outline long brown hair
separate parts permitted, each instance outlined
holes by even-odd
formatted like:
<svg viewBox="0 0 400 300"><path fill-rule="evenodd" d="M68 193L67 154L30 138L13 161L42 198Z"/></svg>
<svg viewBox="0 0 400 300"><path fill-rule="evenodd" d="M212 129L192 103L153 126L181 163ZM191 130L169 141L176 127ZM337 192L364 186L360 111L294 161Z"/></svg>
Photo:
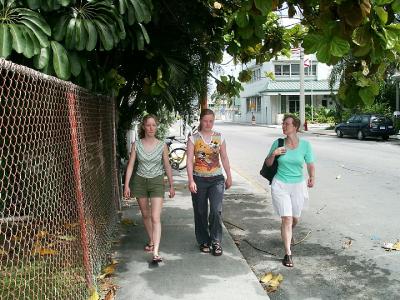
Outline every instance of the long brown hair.
<svg viewBox="0 0 400 300"><path fill-rule="evenodd" d="M200 123L198 127L198 131L201 131L202 127L201 129L201 120L202 120L204 116L208 115L212 115L215 119L215 113L210 109L202 109L200 115Z"/></svg>
<svg viewBox="0 0 400 300"><path fill-rule="evenodd" d="M158 126L158 120L156 116L152 114L148 114L144 116L141 123L140 124L138 135L140 139L143 139L145 136L145 132L144 127L147 121L147 120L153 118L156 123Z"/></svg>

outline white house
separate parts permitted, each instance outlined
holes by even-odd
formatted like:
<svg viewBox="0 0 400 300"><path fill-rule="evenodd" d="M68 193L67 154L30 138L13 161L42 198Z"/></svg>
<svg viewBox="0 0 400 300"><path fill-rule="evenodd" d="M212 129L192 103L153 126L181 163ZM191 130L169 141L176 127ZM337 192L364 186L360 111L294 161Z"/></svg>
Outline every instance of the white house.
<svg viewBox="0 0 400 300"><path fill-rule="evenodd" d="M253 114L257 123L266 124L280 124L284 113L293 113L299 111L300 69L300 60L298 55L290 58L283 57L258 65L254 63L247 66L247 69L252 71L252 81L243 85L244 89L240 95L240 99L235 100L236 112L233 117L233 122L251 122ZM305 103L314 107L318 106L333 107L334 104L328 82L328 78L331 68L324 64L318 62L315 55L305 56ZM264 75L268 72L272 72L275 77L275 81ZM337 86L333 92L337 93Z"/></svg>

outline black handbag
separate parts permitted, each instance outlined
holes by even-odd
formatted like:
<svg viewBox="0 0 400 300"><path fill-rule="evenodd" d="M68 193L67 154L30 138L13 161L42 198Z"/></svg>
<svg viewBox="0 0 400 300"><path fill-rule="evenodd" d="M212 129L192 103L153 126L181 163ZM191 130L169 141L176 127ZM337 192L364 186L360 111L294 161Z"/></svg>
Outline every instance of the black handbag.
<svg viewBox="0 0 400 300"><path fill-rule="evenodd" d="M260 175L267 179L267 181L268 179L270 186L274 177L277 172L278 166L278 162L279 156L276 156L273 163L271 166L267 166L264 159L262 167L260 171ZM284 144L284 140L283 138L279 138L278 141L278 147L282 147Z"/></svg>

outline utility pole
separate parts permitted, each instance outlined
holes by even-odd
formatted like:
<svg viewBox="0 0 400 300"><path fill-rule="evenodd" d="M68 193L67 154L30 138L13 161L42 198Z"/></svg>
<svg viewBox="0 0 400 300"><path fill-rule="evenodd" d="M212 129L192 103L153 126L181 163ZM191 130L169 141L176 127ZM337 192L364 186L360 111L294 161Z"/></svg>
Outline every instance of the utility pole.
<svg viewBox="0 0 400 300"><path fill-rule="evenodd" d="M300 106L299 110L300 122L301 122L300 126L300 130L302 130L304 129L305 117L305 102L304 79L304 50L300 44Z"/></svg>

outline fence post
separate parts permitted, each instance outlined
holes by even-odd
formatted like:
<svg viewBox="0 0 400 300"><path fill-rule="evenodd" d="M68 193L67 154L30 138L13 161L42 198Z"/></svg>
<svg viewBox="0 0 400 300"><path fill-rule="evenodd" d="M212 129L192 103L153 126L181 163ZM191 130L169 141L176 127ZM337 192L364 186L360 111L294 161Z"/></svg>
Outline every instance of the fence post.
<svg viewBox="0 0 400 300"><path fill-rule="evenodd" d="M121 210L120 196L119 179L119 169L117 166L118 163L117 158L116 147L117 143L116 138L117 133L116 132L116 117L115 100L116 100L113 96L112 101L112 148L113 146L112 151L113 158L112 156L113 168L114 195L114 199L116 206L117 210Z"/></svg>
<svg viewBox="0 0 400 300"><path fill-rule="evenodd" d="M73 164L75 181L75 185L77 204L78 214L81 232L81 239L83 255L83 261L85 269L86 275L86 281L89 289L93 287L93 282L92 271L89 252L89 247L87 230L86 223L84 219L84 207L83 200L82 183L80 173L80 165L78 145L77 127L76 112L76 100L74 92L71 90L67 93L67 97L69 106L69 119L71 131L71 139L73 160Z"/></svg>

